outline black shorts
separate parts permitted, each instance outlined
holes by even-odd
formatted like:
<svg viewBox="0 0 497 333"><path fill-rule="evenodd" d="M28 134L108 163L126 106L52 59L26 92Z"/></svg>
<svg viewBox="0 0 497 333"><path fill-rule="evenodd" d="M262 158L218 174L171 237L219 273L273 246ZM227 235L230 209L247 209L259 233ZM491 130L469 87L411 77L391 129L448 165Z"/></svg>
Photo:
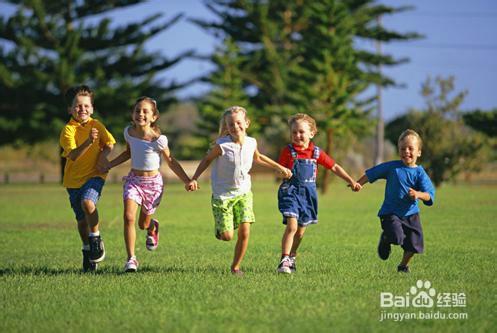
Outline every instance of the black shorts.
<svg viewBox="0 0 497 333"><path fill-rule="evenodd" d="M405 251L417 253L422 253L424 249L423 233L419 215L418 213L401 218L395 215L384 215L380 216L381 225L385 236L390 244L400 245Z"/></svg>

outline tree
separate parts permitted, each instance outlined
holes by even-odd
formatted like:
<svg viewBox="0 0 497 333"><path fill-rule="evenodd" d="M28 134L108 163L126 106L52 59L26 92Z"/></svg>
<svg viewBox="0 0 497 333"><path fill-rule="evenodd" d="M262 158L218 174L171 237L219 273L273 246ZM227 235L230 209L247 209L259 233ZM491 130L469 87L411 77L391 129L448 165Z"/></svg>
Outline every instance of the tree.
<svg viewBox="0 0 497 333"><path fill-rule="evenodd" d="M96 117L102 117L106 125L114 134L121 133L123 128L129 121L129 109L139 95L147 95L156 99L160 110L165 110L174 99L171 93L182 85L174 82L165 85L155 78L158 73L169 68L190 52L186 52L170 60L159 53L149 53L143 49L146 42L178 21L182 15L176 16L166 22L158 22L163 14L155 14L137 22L115 27L111 25L111 19L103 18L95 23L94 17L104 15L115 9L131 6L141 2L137 0L89 1L73 1L67 0L55 2L33 0L29 1L7 1L18 6L16 12L10 17L0 16L0 60L0 144L13 143L31 143L55 137L69 117L63 103L64 92L74 84L85 83L96 90Z"/></svg>
<svg viewBox="0 0 497 333"><path fill-rule="evenodd" d="M287 127L281 125L288 116L297 112L310 113L317 119L321 129L326 133L326 151L330 152L334 135L345 135L349 133L362 133L371 123L367 117L373 98L359 98L360 94L371 84L394 84L393 80L384 77L375 69L377 64L394 65L403 62L386 55L375 55L355 47L354 39L406 40L413 38L415 34L398 34L372 24L379 15L401 11L369 1L316 0L311 2L279 0L268 1L214 0L206 5L218 18L218 22L207 22L203 20L193 20L200 26L221 36L229 36L237 45L244 60L239 63L244 89L250 93L249 106L257 111L257 121L272 143L280 146L287 141L288 133Z"/></svg>
<svg viewBox="0 0 497 333"><path fill-rule="evenodd" d="M423 139L422 155L420 160L436 187L440 186L443 182L454 179L460 172L479 171L487 156L483 152L486 145L485 138L464 125L459 108L468 92L464 91L453 94L454 86L454 78L450 77L446 79L437 77L434 83L429 77L422 86L422 95L426 102L426 108L422 110L411 110L405 115L397 118L387 125L386 132L391 142L396 145L399 134L408 127L417 131Z"/></svg>
<svg viewBox="0 0 497 333"><path fill-rule="evenodd" d="M466 124L475 130L481 132L490 137L497 137L497 108L489 111L476 110L472 112L468 112L463 114L463 119L465 124Z"/></svg>

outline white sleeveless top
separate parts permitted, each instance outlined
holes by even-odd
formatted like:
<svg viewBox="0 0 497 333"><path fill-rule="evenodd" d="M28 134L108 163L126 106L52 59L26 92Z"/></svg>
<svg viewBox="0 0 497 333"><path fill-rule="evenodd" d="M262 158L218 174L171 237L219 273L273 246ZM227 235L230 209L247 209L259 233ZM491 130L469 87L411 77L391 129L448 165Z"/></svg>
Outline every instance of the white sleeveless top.
<svg viewBox="0 0 497 333"><path fill-rule="evenodd" d="M224 200L248 193L251 189L251 179L249 172L252 166L254 154L258 144L254 138L246 136L243 146L233 142L229 135L217 139L215 143L220 145L222 153L213 163L211 171L211 184L214 198Z"/></svg>
<svg viewBox="0 0 497 333"><path fill-rule="evenodd" d="M128 131L130 127L130 125L124 129L124 137L130 148L131 156L131 163L132 169L147 171L158 170L160 167L161 158L160 160L161 151L168 147L168 138L164 135L160 135L158 139L154 141L146 141L129 135Z"/></svg>

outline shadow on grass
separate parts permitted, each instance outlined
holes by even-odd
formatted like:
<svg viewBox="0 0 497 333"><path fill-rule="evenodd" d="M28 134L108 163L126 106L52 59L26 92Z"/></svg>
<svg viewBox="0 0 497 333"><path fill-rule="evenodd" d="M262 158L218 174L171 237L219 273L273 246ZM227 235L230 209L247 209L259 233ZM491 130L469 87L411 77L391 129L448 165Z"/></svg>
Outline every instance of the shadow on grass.
<svg viewBox="0 0 497 333"><path fill-rule="evenodd" d="M21 275L46 276L79 275L113 275L124 276L128 275L153 274L214 274L212 275L228 274L229 271L220 267L184 267L172 266L168 267L154 266L141 266L137 272L129 273L123 271L121 266L109 266L100 268L95 272L84 272L79 268L58 268L42 266L15 266L17 267L0 268L0 277Z"/></svg>

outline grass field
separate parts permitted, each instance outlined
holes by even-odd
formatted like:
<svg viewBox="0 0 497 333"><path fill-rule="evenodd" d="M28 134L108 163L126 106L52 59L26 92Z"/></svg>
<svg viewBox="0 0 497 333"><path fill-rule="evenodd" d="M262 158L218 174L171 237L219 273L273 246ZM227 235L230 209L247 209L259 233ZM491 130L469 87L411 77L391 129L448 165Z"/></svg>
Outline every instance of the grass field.
<svg viewBox="0 0 497 333"><path fill-rule="evenodd" d="M122 234L121 188L117 185L107 185L100 203L101 231L106 244L107 256L98 274L80 274L81 248L65 190L57 185L0 185L0 298L0 332L106 332L129 331L176 332L279 332L382 331L491 332L497 327L496 246L497 186L446 186L438 190L435 206L422 208L426 253L413 259L410 274L398 274L395 269L402 253L397 246L386 263L377 258L376 247L380 228L376 213L382 200L383 183L368 185L359 193L352 193L340 183L333 183L330 194L320 197L320 223L309 228L303 241L298 260L298 272L290 276L276 275L275 270L279 257L282 231L275 195L278 184L270 182L255 182L254 187L256 222L252 227L251 242L243 265L246 275L240 279L229 274L234 242L221 242L214 239L208 183L197 193L186 193L178 184L169 185L157 215L162 222L160 247L154 252L145 251L143 231L138 233L137 255L141 265L138 274L123 274L122 269L126 258ZM467 319L429 319L379 320L382 312L418 312L420 308L380 308L380 293L385 292L404 297L418 280L429 280L438 293L465 293L467 307L421 308L426 313L453 314L466 313Z"/></svg>

